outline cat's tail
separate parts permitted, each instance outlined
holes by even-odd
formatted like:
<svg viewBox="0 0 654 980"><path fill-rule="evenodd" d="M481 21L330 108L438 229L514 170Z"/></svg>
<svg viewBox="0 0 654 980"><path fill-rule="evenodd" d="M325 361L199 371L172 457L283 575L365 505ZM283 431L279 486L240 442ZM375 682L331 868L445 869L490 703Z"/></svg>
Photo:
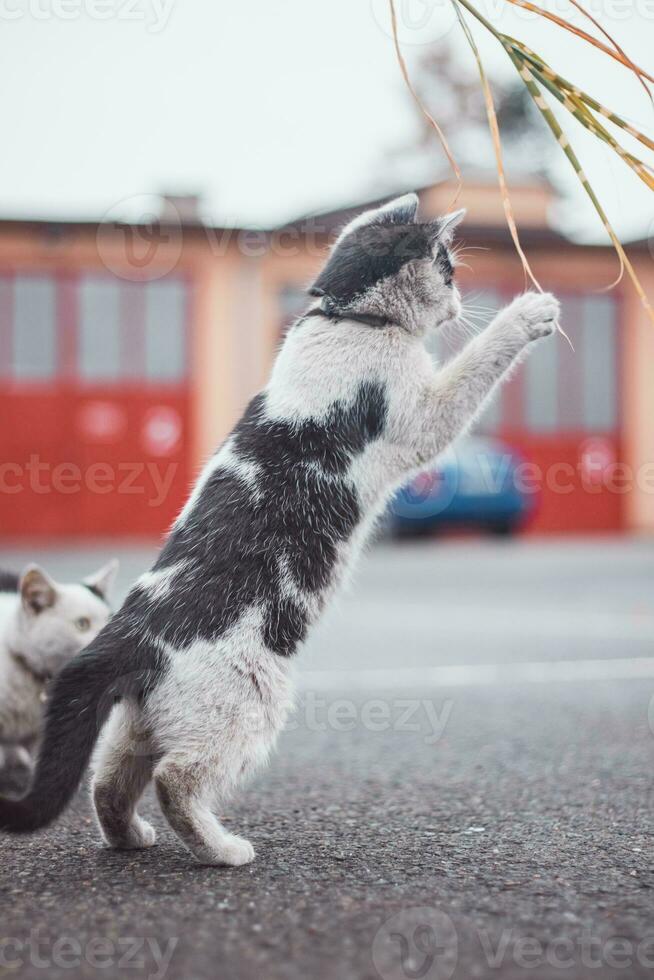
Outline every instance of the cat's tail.
<svg viewBox="0 0 654 980"><path fill-rule="evenodd" d="M87 648L64 667L56 679L47 708L45 728L38 760L31 786L26 796L19 800L0 799L0 831L19 833L31 832L46 826L60 815L75 793L89 763L95 742L114 705L123 698L137 699L141 703L160 678L164 665L158 651L148 643L119 635L111 622Z"/></svg>

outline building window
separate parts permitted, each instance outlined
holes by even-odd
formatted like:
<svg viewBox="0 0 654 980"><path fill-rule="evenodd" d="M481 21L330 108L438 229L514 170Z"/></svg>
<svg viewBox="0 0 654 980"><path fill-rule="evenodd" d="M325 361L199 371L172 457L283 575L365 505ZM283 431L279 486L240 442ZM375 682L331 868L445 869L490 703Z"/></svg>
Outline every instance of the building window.
<svg viewBox="0 0 654 980"><path fill-rule="evenodd" d="M553 342L540 344L524 364L525 427L534 432L568 431L575 432L613 431L617 424L617 378L619 368L617 350L617 307L614 299L606 295L565 295L561 297L562 312L561 325L571 340L574 351L561 336L553 338Z"/></svg>
<svg viewBox="0 0 654 980"><path fill-rule="evenodd" d="M121 300L119 283L111 279L94 278L88 277L80 282L79 293L78 375L85 381L106 381L117 380L121 375Z"/></svg>
<svg viewBox="0 0 654 980"><path fill-rule="evenodd" d="M87 276L80 282L79 291L78 375L84 382L107 382L111 381L163 383L180 382L186 375L186 323L187 289L185 283L176 279L166 279L145 283L126 282L108 277Z"/></svg>
<svg viewBox="0 0 654 980"><path fill-rule="evenodd" d="M532 351L523 366L524 420L524 427L533 432L553 432L559 427L559 401L558 384L560 344L558 337L546 342L540 343L536 349Z"/></svg>
<svg viewBox="0 0 654 980"><path fill-rule="evenodd" d="M478 426L482 432L520 431L543 435L566 432L611 432L618 425L618 310L614 297L604 294L561 294L561 324L573 344L573 351L563 337L555 337L538 345L507 383L503 384L483 413ZM482 291L479 303L492 310L498 309L511 299L490 291Z"/></svg>
<svg viewBox="0 0 654 980"><path fill-rule="evenodd" d="M28 381L42 381L53 377L57 370L56 297L55 283L50 278L31 276L17 276L13 283L13 325L11 351L11 373L14 379ZM9 282L5 280L2 285L9 287Z"/></svg>
<svg viewBox="0 0 654 980"><path fill-rule="evenodd" d="M184 377L186 370L185 330L186 316L186 291L183 283L175 280L167 281L163 280L149 283L145 287L145 315L144 374L148 380L166 382L177 381Z"/></svg>
<svg viewBox="0 0 654 980"><path fill-rule="evenodd" d="M188 288L185 281L172 277L146 283L126 282L116 277L91 273L75 279L43 275L0 275L0 374L18 383L54 381L68 376L70 360L74 366L74 374L83 384L179 384L187 375Z"/></svg>
<svg viewBox="0 0 654 980"><path fill-rule="evenodd" d="M617 390L618 362L616 329L617 325L616 303L609 295L584 296L581 305L581 319L583 338L582 418L585 430L608 431L616 427L618 419L617 403L618 395Z"/></svg>

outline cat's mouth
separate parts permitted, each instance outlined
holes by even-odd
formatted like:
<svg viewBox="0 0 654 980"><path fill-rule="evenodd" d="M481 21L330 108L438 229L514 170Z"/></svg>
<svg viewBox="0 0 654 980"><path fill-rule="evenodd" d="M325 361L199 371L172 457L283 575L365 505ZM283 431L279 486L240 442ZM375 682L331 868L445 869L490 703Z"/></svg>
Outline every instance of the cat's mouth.
<svg viewBox="0 0 654 980"><path fill-rule="evenodd" d="M439 329L450 326L455 326L458 322L463 314L463 307L459 291L455 286L453 288L450 301L441 318L437 321L436 328Z"/></svg>

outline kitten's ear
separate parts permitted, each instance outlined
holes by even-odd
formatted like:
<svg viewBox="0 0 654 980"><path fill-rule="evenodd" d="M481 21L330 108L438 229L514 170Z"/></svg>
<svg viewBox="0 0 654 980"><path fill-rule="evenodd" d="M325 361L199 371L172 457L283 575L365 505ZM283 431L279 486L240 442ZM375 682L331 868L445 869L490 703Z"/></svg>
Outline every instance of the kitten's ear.
<svg viewBox="0 0 654 980"><path fill-rule="evenodd" d="M37 614L50 607L54 604L57 594L56 586L52 579L37 565L30 565L23 574L20 581L19 589L23 607L28 613Z"/></svg>
<svg viewBox="0 0 654 980"><path fill-rule="evenodd" d="M354 230L370 225L376 225L407 224L415 222L419 203L417 193L408 193L386 203L380 207L371 209L358 215L343 228L337 240L337 245Z"/></svg>
<svg viewBox="0 0 654 980"><path fill-rule="evenodd" d="M103 566L97 571L83 580L85 586L105 600L114 583L119 567L119 560L113 559Z"/></svg>
<svg viewBox="0 0 654 980"><path fill-rule="evenodd" d="M437 236L440 242L447 244L452 240L456 227L462 222L466 215L466 209L463 208L450 213L437 220Z"/></svg>

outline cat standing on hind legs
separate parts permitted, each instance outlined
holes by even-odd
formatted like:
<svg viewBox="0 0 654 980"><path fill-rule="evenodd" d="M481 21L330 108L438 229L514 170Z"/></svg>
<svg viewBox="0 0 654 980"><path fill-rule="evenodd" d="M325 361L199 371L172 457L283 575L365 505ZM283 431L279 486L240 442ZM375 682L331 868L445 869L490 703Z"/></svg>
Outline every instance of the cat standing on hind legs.
<svg viewBox="0 0 654 980"><path fill-rule="evenodd" d="M342 232L310 292L310 307L287 334L268 382L205 469L151 570L138 580L119 611L86 652L62 671L49 708L46 734L31 790L21 801L0 801L0 829L17 832L36 830L62 812L78 786L100 735L94 762L93 799L105 843L118 848L147 847L154 842L154 830L137 815L138 800L151 778L166 820L191 853L202 863L240 865L255 855L250 843L226 831L218 818L238 781L266 758L285 720L290 694L289 668L291 659L360 550L372 525L397 487L439 455L471 423L495 388L534 341L553 333L560 306L552 296L531 293L518 297L448 364L436 371L424 345L428 332L457 320L461 309L448 247L463 211L432 221L419 221L417 196L410 194L356 217Z"/></svg>

